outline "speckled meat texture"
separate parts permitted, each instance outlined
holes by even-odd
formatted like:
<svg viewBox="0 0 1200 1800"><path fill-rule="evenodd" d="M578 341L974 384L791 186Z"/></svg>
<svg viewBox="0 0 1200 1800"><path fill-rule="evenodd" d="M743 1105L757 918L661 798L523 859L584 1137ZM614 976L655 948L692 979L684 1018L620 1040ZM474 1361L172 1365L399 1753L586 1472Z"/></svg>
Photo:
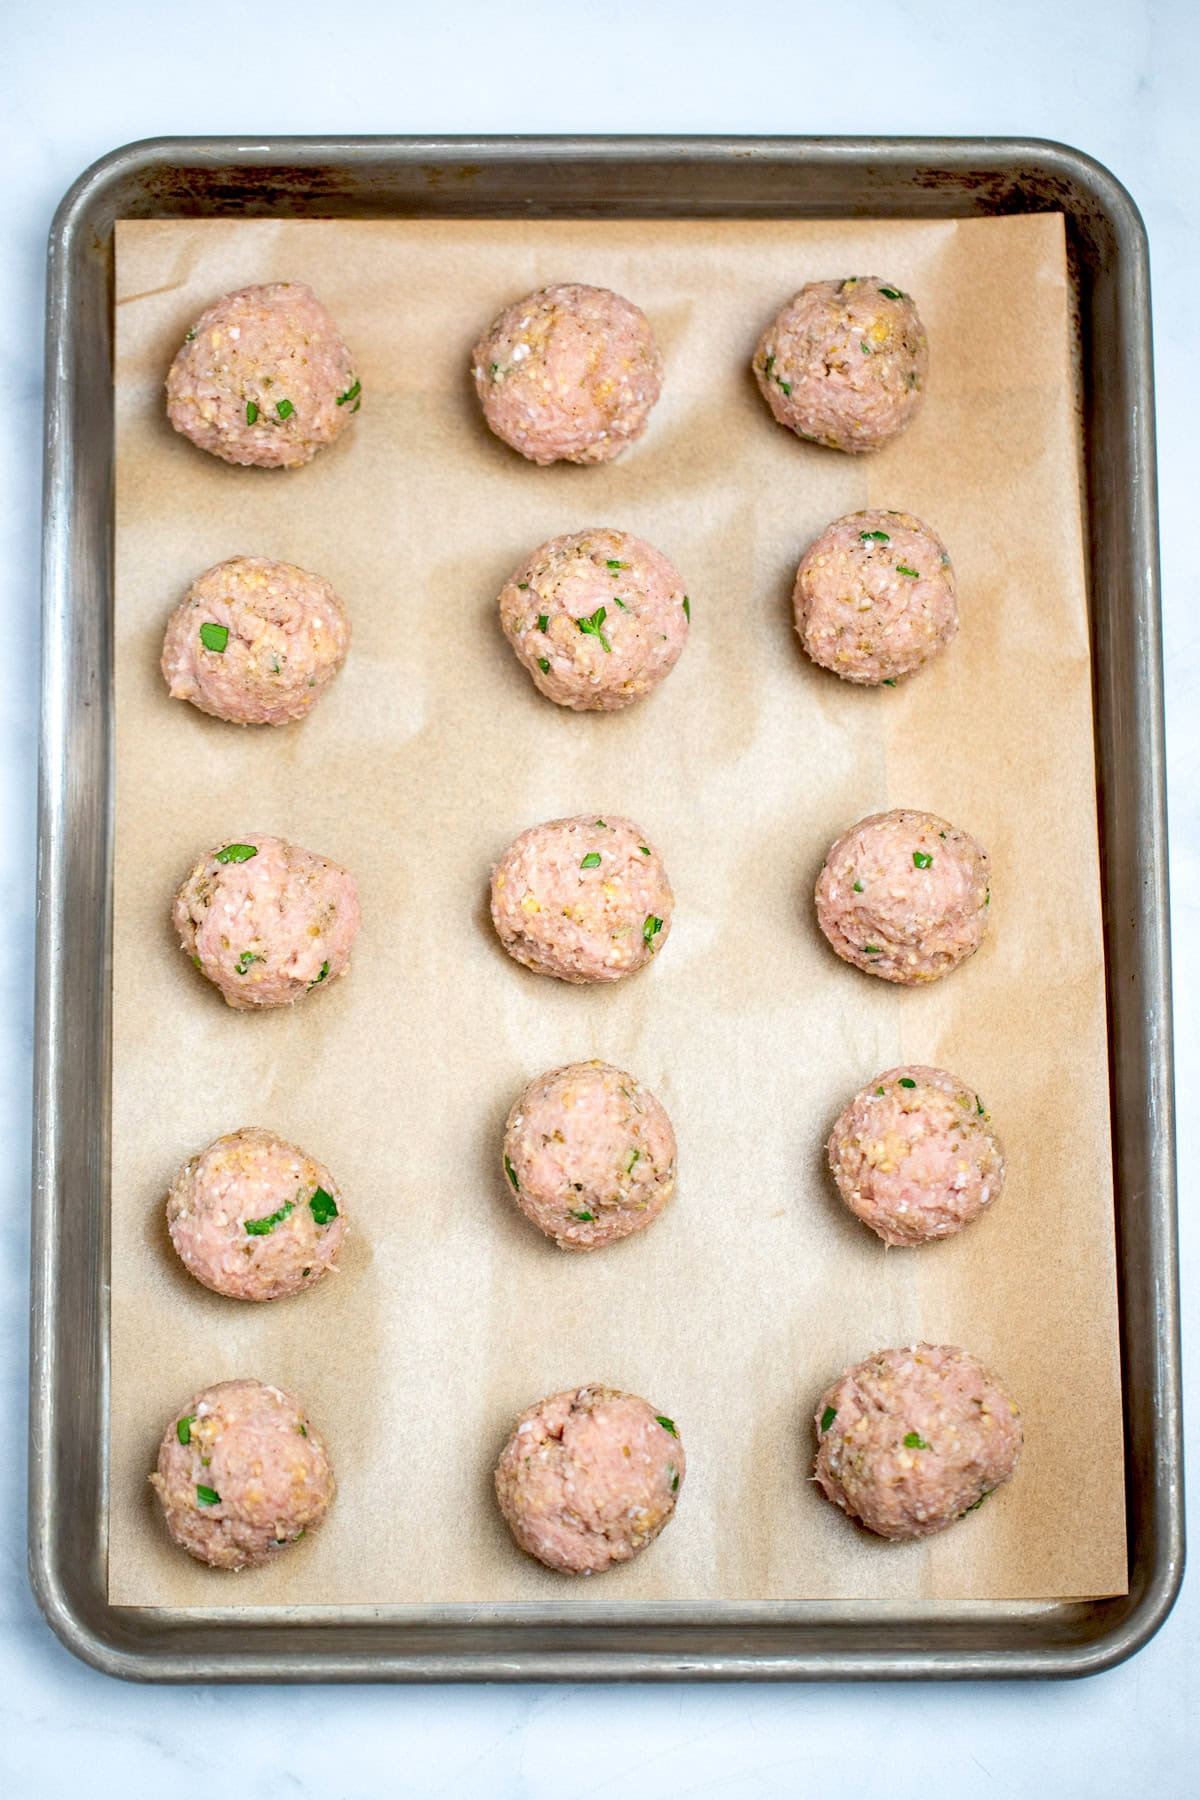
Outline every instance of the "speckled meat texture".
<svg viewBox="0 0 1200 1800"><path fill-rule="evenodd" d="M253 834L247 839L231 841L200 859L186 877L174 901L173 920L182 947L232 1008L247 1009L287 1005L335 982L346 971L361 918L355 881L346 869L312 852L265 834Z"/></svg>
<svg viewBox="0 0 1200 1800"><path fill-rule="evenodd" d="M874 1533L892 1540L916 1539L938 1533L970 1510L1014 1474L1024 1436L1018 1410L996 1380L975 1358L959 1348L918 1343L912 1347L882 1350L846 1372L820 1397L814 1415L818 1445L814 1477L827 1498Z"/></svg>
<svg viewBox="0 0 1200 1800"><path fill-rule="evenodd" d="M909 1246L955 1234L995 1203L1003 1190L1005 1170L1002 1148L979 1094L948 1071L919 1065L894 1068L880 1075L852 1099L835 1124L827 1146L830 1169L845 1205L891 1246Z"/></svg>
<svg viewBox="0 0 1200 1800"><path fill-rule="evenodd" d="M659 853L632 821L615 815L595 814L551 821L525 831L504 853L491 874L491 916L502 945L514 959L535 972L576 984L615 981L639 970L657 955L670 932L674 897Z"/></svg>
<svg viewBox="0 0 1200 1800"><path fill-rule="evenodd" d="M300 466L341 435L361 406L361 388L350 353L328 312L308 287L298 282L252 286L223 297L201 314L174 358L167 378L167 413L172 426L200 447L229 463L271 468Z"/></svg>
<svg viewBox="0 0 1200 1800"><path fill-rule="evenodd" d="M591 1385L552 1396L523 1412L499 1460L494 1480L500 1509L520 1547L551 1569L573 1574L594 1575L638 1555L670 1521L685 1474L685 1457L674 1422L638 1397L603 1386Z"/></svg>
<svg viewBox="0 0 1200 1800"><path fill-rule="evenodd" d="M321 1524L334 1498L335 1485L325 1443L294 1396L248 1377L221 1383L196 1393L167 1425L159 1450L157 1468L150 1478L162 1505L167 1528L175 1542L196 1559L215 1568L238 1570L263 1564Z"/></svg>
<svg viewBox="0 0 1200 1800"><path fill-rule="evenodd" d="M658 1099L633 1076L609 1064L595 1060L554 1069L532 1081L510 1111L504 1136L503 1165L506 1185L520 1210L562 1249L594 1250L645 1228L663 1210L675 1189L676 1141L669 1118Z"/></svg>
<svg viewBox="0 0 1200 1800"><path fill-rule="evenodd" d="M935 533L912 515L891 511L863 511L841 518L827 527L808 549L798 569L793 598L797 631L811 660L851 682L874 685L911 675L954 638L958 625L955 579L948 552Z"/></svg>
<svg viewBox="0 0 1200 1800"><path fill-rule="evenodd" d="M978 950L987 929L990 894L989 857L965 831L929 813L899 809L865 818L841 836L830 849L816 885L816 912L822 932L838 955L867 972L900 984L918 984L940 978Z"/></svg>
<svg viewBox="0 0 1200 1800"><path fill-rule="evenodd" d="M488 426L497 436L528 459L544 466L561 460L585 465L612 460L643 433L661 388L662 359L645 316L637 306L610 290L577 284L561 284L539 289L503 311L473 349L472 376Z"/></svg>
<svg viewBox="0 0 1200 1800"><path fill-rule="evenodd" d="M536 550L507 582L499 597L500 622L509 643L541 692L559 704L577 710L615 710L627 706L657 686L673 668L687 640L691 608L680 575L662 552L630 534L605 527L553 539Z"/></svg>
<svg viewBox="0 0 1200 1800"><path fill-rule="evenodd" d="M801 437L850 453L877 450L908 426L920 403L927 379L928 349L924 330L912 299L892 283L872 277L808 283L786 305L762 335L753 357L753 373L775 419Z"/></svg>
<svg viewBox="0 0 1200 1800"><path fill-rule="evenodd" d="M253 1301L272 1300L298 1293L335 1266L346 1228L342 1197L330 1171L299 1148L263 1128L247 1127L217 1139L180 1169L167 1196L166 1217L173 1246L190 1273L205 1286L228 1297Z"/></svg>
<svg viewBox="0 0 1200 1800"><path fill-rule="evenodd" d="M327 581L296 566L259 557L235 557L200 574L168 622L161 665L172 698L186 700L203 713L240 725L283 725L305 717L345 661L351 628L344 604Z"/></svg>

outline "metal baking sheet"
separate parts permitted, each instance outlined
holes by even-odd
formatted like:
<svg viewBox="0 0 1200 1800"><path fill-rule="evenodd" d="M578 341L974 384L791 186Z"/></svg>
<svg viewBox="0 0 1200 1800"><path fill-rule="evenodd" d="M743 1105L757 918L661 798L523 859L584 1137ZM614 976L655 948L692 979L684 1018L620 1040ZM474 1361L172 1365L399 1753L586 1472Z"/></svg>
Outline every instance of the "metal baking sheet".
<svg viewBox="0 0 1200 1800"><path fill-rule="evenodd" d="M29 1552L34 1588L51 1624L74 1651L110 1672L145 1679L411 1679L947 1677L1086 1673L1130 1655L1166 1617L1182 1572L1182 1511L1160 666L1147 256L1135 207L1109 174L1077 153L1047 144L838 140L411 140L149 143L114 153L85 175L63 202L51 236L48 320L44 714L42 765ZM107 1447L94 1421L107 1415L111 840L112 257L115 220L152 217L964 217L1034 210L1064 214L1079 309L1086 489L1091 528L1089 562L1109 1011L1130 1549L1129 1596L1087 1603L661 1605L582 1612L571 1607L195 1609L110 1608L106 1596Z"/></svg>

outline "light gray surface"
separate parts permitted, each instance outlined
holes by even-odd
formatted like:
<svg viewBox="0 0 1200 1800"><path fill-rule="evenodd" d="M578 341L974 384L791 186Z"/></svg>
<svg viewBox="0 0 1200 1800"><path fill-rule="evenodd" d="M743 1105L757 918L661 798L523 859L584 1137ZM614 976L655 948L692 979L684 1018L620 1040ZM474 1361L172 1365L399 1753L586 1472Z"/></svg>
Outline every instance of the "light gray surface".
<svg viewBox="0 0 1200 1800"><path fill-rule="evenodd" d="M293 6L289 23L220 6L164 35L152 8L118 5L94 26L80 9L19 7L10 15L4 207L14 240L1 268L8 328L0 342L7 654L2 665L7 785L4 879L10 929L3 1015L17 1042L4 1069L2 1129L11 1186L3 1217L3 1398L7 1418L22 1416L34 685L41 246L52 205L78 168L115 142L159 131L658 129L1017 132L1067 138L1109 162L1141 203L1150 228L1156 287L1169 700L1193 702L1200 651L1186 574L1192 492L1184 436L1192 398L1182 383L1200 277L1194 243L1185 243L1181 173L1194 161L1195 133L1185 120L1198 37L1190 6L1072 8L1066 21L1025 3L968 21L961 8L883 5L833 31L852 76L835 91L829 79L830 15L814 12L810 39L802 7L744 5L736 31L704 22L706 6L614 7L572 18L536 0L508 23L476 7L447 8L435 19L385 8L344 8L338 45L316 8ZM269 1770L284 1790L318 1794L587 1792L769 1794L853 1768L859 1792L955 1794L993 1779L997 1792L1121 1794L1148 1775L1169 1795L1188 1791L1197 1735L1187 1736L1185 1701L1199 1634L1188 1591L1161 1638L1129 1667L1080 1687L906 1692L463 1691L432 1694L153 1693L116 1687L69 1663L40 1625L22 1582L22 1472L14 1459L0 1476L0 1497L10 1522L0 1603L0 1770L17 1777L17 1791L63 1792L86 1769L91 1792L136 1791L221 1744L232 1793L260 1791ZM1197 732L1177 703L1169 717L1174 803L1177 992L1194 990ZM1199 1072L1192 1009L1178 1006L1185 1286L1197 1263L1188 1174L1197 1139L1185 1099ZM579 1760L565 1782L562 1751L568 1733Z"/></svg>

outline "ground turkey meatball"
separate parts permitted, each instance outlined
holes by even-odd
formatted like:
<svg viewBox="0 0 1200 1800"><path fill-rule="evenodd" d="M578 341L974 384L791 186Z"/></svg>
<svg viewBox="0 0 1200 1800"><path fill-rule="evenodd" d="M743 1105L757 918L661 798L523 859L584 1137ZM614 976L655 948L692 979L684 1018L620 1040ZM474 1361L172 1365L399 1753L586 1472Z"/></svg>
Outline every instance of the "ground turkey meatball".
<svg viewBox="0 0 1200 1800"><path fill-rule="evenodd" d="M637 1556L660 1532L672 1516L685 1471L684 1453L674 1422L637 1397L604 1386L591 1385L547 1398L520 1415L494 1474L498 1503L519 1546L551 1569L589 1576Z"/></svg>
<svg viewBox="0 0 1200 1800"><path fill-rule="evenodd" d="M670 1121L659 1100L632 1076L609 1064L595 1060L554 1069L531 1082L509 1112L502 1155L505 1175L520 1210L562 1249L595 1250L642 1229L657 1217L675 1190L676 1141Z"/></svg>
<svg viewBox="0 0 1200 1800"><path fill-rule="evenodd" d="M944 1070L914 1064L881 1074L850 1101L835 1125L827 1146L830 1169L845 1205L891 1246L908 1246L956 1234L999 1198L1005 1174L1002 1148L982 1102L973 1089Z"/></svg>
<svg viewBox="0 0 1200 1800"><path fill-rule="evenodd" d="M996 1381L972 1356L959 1348L919 1343L909 1348L884 1349L844 1373L818 1401L814 1416L818 1439L815 1478L827 1498L874 1533L892 1540L916 1539L937 1533L972 1509L1013 1474L1022 1448L1022 1429L1017 1409Z"/></svg>
<svg viewBox="0 0 1200 1800"><path fill-rule="evenodd" d="M205 1286L231 1298L259 1301L292 1295L313 1284L335 1264L346 1229L340 1193L328 1170L295 1146L262 1128L248 1127L218 1139L181 1168L168 1194L166 1213L172 1244L190 1273Z"/></svg>
<svg viewBox="0 0 1200 1800"><path fill-rule="evenodd" d="M818 925L839 957L889 981L910 985L939 979L976 951L986 933L990 895L988 856L972 837L932 814L899 809L865 818L841 836L830 849L815 888Z"/></svg>
<svg viewBox="0 0 1200 1800"><path fill-rule="evenodd" d="M673 668L687 639L691 607L678 572L662 553L629 533L601 528L554 539L537 549L509 580L499 596L500 619L505 635L540 691L553 701L576 710L615 710L625 707L656 687Z"/></svg>
<svg viewBox="0 0 1200 1800"><path fill-rule="evenodd" d="M197 578L168 622L161 665L172 698L190 701L199 711L241 725L282 725L306 716L345 660L351 629L344 605L327 581L294 565L256 557L237 557L216 565Z"/></svg>
<svg viewBox="0 0 1200 1800"><path fill-rule="evenodd" d="M156 1471L150 1478L162 1504L167 1528L174 1540L193 1557L215 1568L240 1569L259 1565L321 1524L334 1497L335 1485L324 1441L293 1396L251 1378L223 1382L197 1393L168 1424L160 1446Z"/></svg>
<svg viewBox="0 0 1200 1800"><path fill-rule="evenodd" d="M809 548L798 568L793 598L797 631L810 658L848 681L870 685L890 683L919 669L955 636L958 626L955 580L948 553L934 532L910 514L887 511L863 511L843 517L827 527Z"/></svg>
<svg viewBox="0 0 1200 1800"><path fill-rule="evenodd" d="M495 435L540 466L562 461L584 464L610 461L642 434L661 388L662 360L645 315L636 305L609 290L577 284L561 284L540 289L502 311L473 351L473 377L487 423Z"/></svg>
<svg viewBox="0 0 1200 1800"><path fill-rule="evenodd" d="M249 287L223 297L207 309L188 333L170 368L167 381L167 413L172 426L199 446L229 463L273 468L301 466L341 434L361 405L361 387L349 352L328 312L308 287L299 283L275 283Z"/></svg>
<svg viewBox="0 0 1200 1800"><path fill-rule="evenodd" d="M776 420L800 436L848 453L879 449L906 427L919 406L926 380L928 355L925 332L911 298L894 285L870 277L808 283L791 299L764 333L753 356L753 370L759 386Z"/></svg>
<svg viewBox="0 0 1200 1800"><path fill-rule="evenodd" d="M183 948L233 1008L244 1009L287 1005L319 987L327 987L346 971L361 918L355 882L347 870L312 852L265 834L253 834L248 840L231 842L201 858L186 877L175 899L172 917Z"/></svg>
<svg viewBox="0 0 1200 1800"><path fill-rule="evenodd" d="M491 873L491 915L502 945L514 959L535 972L576 984L615 981L640 969L654 957L669 935L674 898L659 854L633 822L614 815L582 815L541 824L526 831L507 849Z"/></svg>

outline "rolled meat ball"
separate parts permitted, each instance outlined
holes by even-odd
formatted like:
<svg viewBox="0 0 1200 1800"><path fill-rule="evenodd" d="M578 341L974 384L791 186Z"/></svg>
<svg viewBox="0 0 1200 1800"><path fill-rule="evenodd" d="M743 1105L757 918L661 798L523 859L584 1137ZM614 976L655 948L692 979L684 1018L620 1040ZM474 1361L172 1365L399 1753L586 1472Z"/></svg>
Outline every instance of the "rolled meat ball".
<svg viewBox="0 0 1200 1800"><path fill-rule="evenodd" d="M540 691L558 704L577 710L617 710L652 691L673 668L687 640L691 608L680 575L661 551L625 532L600 528L553 539L536 550L507 582L499 597L500 622L508 641Z"/></svg>
<svg viewBox="0 0 1200 1800"><path fill-rule="evenodd" d="M195 1394L165 1428L151 1482L162 1505L166 1526L174 1541L196 1559L214 1568L238 1570L261 1565L321 1524L335 1496L335 1483L325 1443L296 1397L252 1378L219 1383Z"/></svg>
<svg viewBox="0 0 1200 1800"><path fill-rule="evenodd" d="M301 283L273 283L248 287L220 298L198 318L173 360L167 379L167 415L173 427L201 448L229 463L269 468L301 466L340 436L361 406L361 388L350 353L330 315L309 287Z"/></svg>
<svg viewBox="0 0 1200 1800"><path fill-rule="evenodd" d="M161 664L171 697L189 702L203 713L240 725L283 725L306 716L345 661L351 628L344 604L327 581L292 564L256 557L236 557L214 566L198 577L168 622Z"/></svg>
<svg viewBox="0 0 1200 1800"><path fill-rule="evenodd" d="M661 388L662 359L645 315L635 304L610 290L579 284L559 284L540 289L502 311L473 349L472 374L486 421L493 433L533 463L546 466L557 461L588 464L610 461L642 435Z"/></svg>
<svg viewBox="0 0 1200 1800"><path fill-rule="evenodd" d="M200 859L186 877L175 898L172 917L182 948L232 1008L247 1009L286 1006L319 988L326 988L346 972L361 917L355 881L346 869L314 853L267 834L254 834L247 840L228 843Z"/></svg>
<svg viewBox="0 0 1200 1800"><path fill-rule="evenodd" d="M896 1541L933 1536L973 1509L1014 1474L1024 1439L1018 1410L993 1375L963 1349L919 1343L910 1347L882 1350L845 1372L819 1399L814 1416L818 1441L814 1478L828 1499L875 1534Z"/></svg>
<svg viewBox="0 0 1200 1800"><path fill-rule="evenodd" d="M830 849L815 887L818 925L837 955L865 971L900 984L913 985L938 979L977 951L987 929L990 896L988 855L970 835L930 813L898 809L867 817L844 833Z"/></svg>
<svg viewBox="0 0 1200 1800"><path fill-rule="evenodd" d="M751 362L757 383L775 419L803 438L849 453L877 450L906 428L920 404L927 377L928 347L924 329L912 299L896 286L872 276L813 282L804 286L784 307L762 335Z"/></svg>
<svg viewBox="0 0 1200 1800"><path fill-rule="evenodd" d="M668 1115L657 1098L632 1075L599 1060L553 1069L530 1082L509 1113L504 1137L503 1169L516 1204L529 1220L563 1249L593 1250L646 1228L664 1208L675 1189L676 1141Z"/></svg>
<svg viewBox="0 0 1200 1800"><path fill-rule="evenodd" d="M660 1533L673 1514L685 1471L684 1451L674 1422L638 1397L599 1384L556 1394L527 1409L519 1418L496 1468L495 1485L500 1509L519 1547L551 1569L571 1574L594 1575L635 1557Z"/></svg>
<svg viewBox="0 0 1200 1800"><path fill-rule="evenodd" d="M872 510L851 514L830 524L808 549L798 568L793 597L796 627L808 656L816 663L853 683L877 685L913 674L954 638L958 625L955 578L947 551L935 533L914 516L902 512Z"/></svg>
<svg viewBox="0 0 1200 1800"><path fill-rule="evenodd" d="M336 1264L346 1227L340 1192L329 1170L294 1145L263 1128L247 1127L219 1138L181 1167L168 1194L166 1214L172 1244L187 1269L202 1284L225 1297L265 1302L294 1294L312 1285Z"/></svg>
<svg viewBox="0 0 1200 1800"><path fill-rule="evenodd" d="M644 967L657 954L670 932L673 894L660 855L632 821L613 815L580 815L532 827L514 841L492 869L491 913L496 932L509 955L532 971L575 984L616 981Z"/></svg>
<svg viewBox="0 0 1200 1800"><path fill-rule="evenodd" d="M827 1148L830 1169L844 1204L890 1246L910 1246L957 1233L995 1203L1004 1188L1005 1168L1002 1148L979 1094L946 1070L911 1064L881 1074L850 1101L835 1124Z"/></svg>

